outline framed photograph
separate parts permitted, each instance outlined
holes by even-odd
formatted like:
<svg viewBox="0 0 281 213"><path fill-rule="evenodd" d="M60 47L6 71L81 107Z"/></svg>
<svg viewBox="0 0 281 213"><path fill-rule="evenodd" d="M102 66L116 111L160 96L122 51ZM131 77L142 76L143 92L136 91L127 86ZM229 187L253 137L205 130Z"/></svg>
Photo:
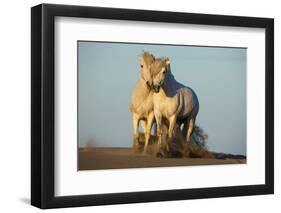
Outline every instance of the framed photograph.
<svg viewBox="0 0 281 213"><path fill-rule="evenodd" d="M129 203L268 194L274 193L274 20L270 18L247 17L156 11L77 6L42 4L31 8L31 97L32 122L31 153L31 204L40 208L52 208Z"/></svg>

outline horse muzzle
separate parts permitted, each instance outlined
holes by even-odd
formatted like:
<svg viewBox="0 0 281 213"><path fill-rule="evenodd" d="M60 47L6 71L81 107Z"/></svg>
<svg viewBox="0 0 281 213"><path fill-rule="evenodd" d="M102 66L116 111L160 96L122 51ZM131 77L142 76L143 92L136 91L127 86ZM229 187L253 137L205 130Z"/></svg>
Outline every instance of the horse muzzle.
<svg viewBox="0 0 281 213"><path fill-rule="evenodd" d="M146 84L149 89L153 89L152 83L148 81L146 81Z"/></svg>
<svg viewBox="0 0 281 213"><path fill-rule="evenodd" d="M157 93L160 91L160 86L158 85L154 86L156 85L153 85L153 90L156 94Z"/></svg>

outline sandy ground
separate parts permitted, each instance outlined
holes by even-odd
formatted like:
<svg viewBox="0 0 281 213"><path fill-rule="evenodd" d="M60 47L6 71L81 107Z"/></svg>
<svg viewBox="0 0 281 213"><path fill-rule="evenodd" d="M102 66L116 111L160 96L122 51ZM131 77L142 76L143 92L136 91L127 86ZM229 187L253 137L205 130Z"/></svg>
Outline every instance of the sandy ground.
<svg viewBox="0 0 281 213"><path fill-rule="evenodd" d="M128 148L80 148L78 155L78 170L85 170L108 169L135 168L159 167L178 166L204 165L234 164L241 164L246 163L246 159L229 159L223 160L219 159L199 158L156 158L155 156L138 154L133 153L132 149Z"/></svg>

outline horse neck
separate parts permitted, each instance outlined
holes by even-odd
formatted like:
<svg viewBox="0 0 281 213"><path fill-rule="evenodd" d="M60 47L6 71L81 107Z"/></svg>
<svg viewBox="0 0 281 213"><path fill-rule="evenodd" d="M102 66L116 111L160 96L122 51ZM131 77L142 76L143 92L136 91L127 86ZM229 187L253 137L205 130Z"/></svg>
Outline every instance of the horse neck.
<svg viewBox="0 0 281 213"><path fill-rule="evenodd" d="M174 84L175 80L173 75L170 73L169 73L165 79L164 84L163 82L162 88L166 94L169 92L171 92L173 89Z"/></svg>
<svg viewBox="0 0 281 213"><path fill-rule="evenodd" d="M137 89L138 87L138 93L140 93L144 96L148 96L151 92L151 91L148 87L145 81L141 78L140 77L138 84Z"/></svg>

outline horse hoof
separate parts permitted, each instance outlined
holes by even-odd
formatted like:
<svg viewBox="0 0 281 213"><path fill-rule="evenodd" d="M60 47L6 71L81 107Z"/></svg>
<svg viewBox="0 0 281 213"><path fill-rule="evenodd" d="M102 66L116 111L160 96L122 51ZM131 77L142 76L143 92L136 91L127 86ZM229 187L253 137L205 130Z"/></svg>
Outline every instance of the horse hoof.
<svg viewBox="0 0 281 213"><path fill-rule="evenodd" d="M137 154L141 153L142 150L140 145L134 145L132 149L133 149L133 153L136 154Z"/></svg>
<svg viewBox="0 0 281 213"><path fill-rule="evenodd" d="M162 148L163 149L158 150L158 152L156 154L157 157L161 158L165 158L169 157L169 152L168 152Z"/></svg>
<svg viewBox="0 0 281 213"><path fill-rule="evenodd" d="M140 154L143 156L147 156L148 154L149 153L145 150L142 150L144 151Z"/></svg>
<svg viewBox="0 0 281 213"><path fill-rule="evenodd" d="M171 150L168 144L166 147L167 152L169 153Z"/></svg>
<svg viewBox="0 0 281 213"><path fill-rule="evenodd" d="M157 152L156 155L157 158L163 158L164 157L162 153L161 152Z"/></svg>

